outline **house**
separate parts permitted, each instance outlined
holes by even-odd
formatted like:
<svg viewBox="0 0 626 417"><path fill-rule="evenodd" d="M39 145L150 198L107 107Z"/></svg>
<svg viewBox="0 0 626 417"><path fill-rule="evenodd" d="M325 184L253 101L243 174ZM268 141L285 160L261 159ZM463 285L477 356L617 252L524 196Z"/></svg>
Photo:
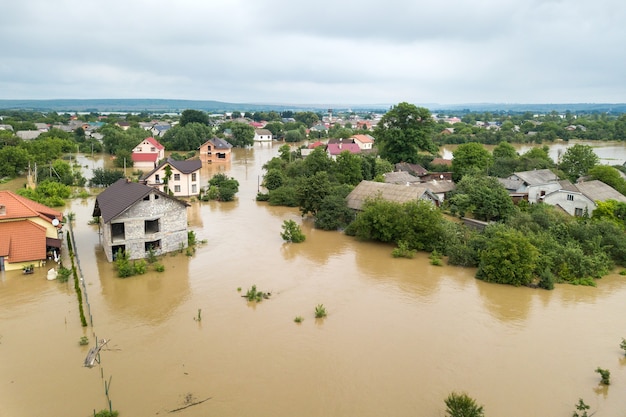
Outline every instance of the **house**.
<svg viewBox="0 0 626 417"><path fill-rule="evenodd" d="M223 163L231 161L231 152L232 146L230 143L223 139L215 137L202 144L199 148L200 159L202 163Z"/></svg>
<svg viewBox="0 0 626 417"><path fill-rule="evenodd" d="M541 199L544 203L559 207L564 211L573 216L582 216L586 213L590 216L597 206L598 201L614 200L619 202L626 203L626 197L608 185L597 180L573 184L566 181L563 187L547 194Z"/></svg>
<svg viewBox="0 0 626 417"><path fill-rule="evenodd" d="M20 139L25 140L33 140L39 137L42 132L38 130L20 130L16 132L16 134Z"/></svg>
<svg viewBox="0 0 626 417"><path fill-rule="evenodd" d="M428 201L437 206L439 205L439 200L437 196L429 190L427 186L420 184L414 186L408 185L402 185L369 181L361 181L346 198L348 207L357 210L362 210L364 203L369 199L380 197L385 200L400 203L422 200Z"/></svg>
<svg viewBox="0 0 626 417"><path fill-rule="evenodd" d="M9 191L0 191L0 271L21 269L26 266L32 264L36 266L40 266L45 263L47 259L56 259L60 256L62 232L60 230L63 216L60 212Z"/></svg>
<svg viewBox="0 0 626 417"><path fill-rule="evenodd" d="M537 203L542 197L551 192L559 190L563 188L557 175L548 169L535 170L520 172L515 172L507 178L499 180L510 194L515 194L520 195L525 193L527 201L531 203Z"/></svg>
<svg viewBox="0 0 626 417"><path fill-rule="evenodd" d="M358 134L351 137L354 143L358 145L360 149L364 151L370 150L374 147L373 146L375 140L374 139L371 135L363 134Z"/></svg>
<svg viewBox="0 0 626 417"><path fill-rule="evenodd" d="M93 217L99 217L100 240L106 256L109 261L113 261L118 251L122 251L128 254L129 259L139 259L144 258L152 251L158 255L187 247L188 242L187 225L187 208L188 204L155 188L125 179L120 179L97 196L93 212Z"/></svg>
<svg viewBox="0 0 626 417"><path fill-rule="evenodd" d="M163 137L167 131L171 128L171 124L156 123L150 130L151 132L154 136Z"/></svg>
<svg viewBox="0 0 626 417"><path fill-rule="evenodd" d="M157 165L159 161L165 158L164 150L164 146L152 137L148 137L135 147L132 151L131 157L135 168L154 169Z"/></svg>
<svg viewBox="0 0 626 417"><path fill-rule="evenodd" d="M179 161L168 158L164 160L154 169L140 178L140 182L146 185L156 188L165 193L172 194L176 197L189 197L199 195L201 186L200 173L202 166L202 162L198 159ZM170 171L170 179L166 177Z"/></svg>
<svg viewBox="0 0 626 417"><path fill-rule="evenodd" d="M273 139L272 132L267 129L255 129L254 142L271 142Z"/></svg>
<svg viewBox="0 0 626 417"><path fill-rule="evenodd" d="M390 172L383 174L384 180L385 183L398 184L406 185L412 183L420 183L420 178L413 175L408 172L404 171L397 171L395 172Z"/></svg>
<svg viewBox="0 0 626 417"><path fill-rule="evenodd" d="M302 157L305 157L309 155L316 148L322 146L326 146L323 142L319 141L310 144L305 148L300 149L300 153Z"/></svg>
<svg viewBox="0 0 626 417"><path fill-rule="evenodd" d="M346 151L352 154L357 154L361 153L360 147L355 143L332 143L328 142L326 150L327 154L334 160L341 153Z"/></svg>
<svg viewBox="0 0 626 417"><path fill-rule="evenodd" d="M417 177L422 177L428 174L428 171L419 164L413 164L402 162L400 163L396 163L394 169L398 171L406 172Z"/></svg>

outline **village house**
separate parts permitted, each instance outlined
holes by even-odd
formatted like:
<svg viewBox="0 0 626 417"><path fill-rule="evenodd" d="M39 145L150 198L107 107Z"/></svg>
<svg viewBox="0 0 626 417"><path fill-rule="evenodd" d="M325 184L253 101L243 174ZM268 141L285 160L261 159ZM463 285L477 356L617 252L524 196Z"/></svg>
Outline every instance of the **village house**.
<svg viewBox="0 0 626 417"><path fill-rule="evenodd" d="M158 162L165 158L164 146L161 144L153 137L149 137L145 139L133 149L131 157L133 162L133 166L138 169L153 169L157 166Z"/></svg>
<svg viewBox="0 0 626 417"><path fill-rule="evenodd" d="M518 172L514 173L507 178L498 180L507 190L511 194L516 197L522 198L531 203L536 203L542 199L542 197L551 192L559 190L563 187L557 175L548 169L537 170Z"/></svg>
<svg viewBox="0 0 626 417"><path fill-rule="evenodd" d="M385 200L400 203L423 200L431 203L435 206L438 206L440 202L439 198L426 186L422 184L411 186L370 181L361 181L350 193L346 198L348 207L355 210L362 210L364 203L369 199L373 199L379 197Z"/></svg>
<svg viewBox="0 0 626 417"><path fill-rule="evenodd" d="M146 185L156 188L165 193L172 194L176 197L189 197L199 195L201 186L200 177L200 171L202 167L202 162L198 159L179 161L168 158L160 163L157 167L140 178L140 182ZM169 170L170 177L167 178Z"/></svg>
<svg viewBox="0 0 626 417"><path fill-rule="evenodd" d="M126 179L120 179L97 196L92 216L99 218L100 240L107 258L110 262L114 260L119 250L128 254L129 259L139 259L144 258L152 251L157 255L185 248L188 244L187 217L187 203L147 185L132 182Z"/></svg>
<svg viewBox="0 0 626 417"><path fill-rule="evenodd" d="M608 185L598 180L583 182L572 185L568 180L564 187L549 193L541 198L544 203L558 207L569 214L573 216L579 217L585 214L591 215L597 206L597 202L603 202L609 200L614 200L619 202L626 203L626 197Z"/></svg>
<svg viewBox="0 0 626 417"><path fill-rule="evenodd" d="M374 139L371 135L363 134L358 134L351 137L351 138L355 144L356 143L362 151L368 151L373 149Z"/></svg>
<svg viewBox="0 0 626 417"><path fill-rule="evenodd" d="M21 269L29 265L38 266L44 265L48 259L58 261L60 254L62 233L60 229L63 216L61 212L53 209L9 191L0 191L0 271Z"/></svg>
<svg viewBox="0 0 626 417"><path fill-rule="evenodd" d="M200 159L202 163L210 164L213 163L225 163L231 161L231 154L232 146L230 143L223 139L215 137L202 144L199 148Z"/></svg>
<svg viewBox="0 0 626 417"><path fill-rule="evenodd" d="M255 129L254 142L271 142L273 139L272 133L270 130L266 129Z"/></svg>
<svg viewBox="0 0 626 417"><path fill-rule="evenodd" d="M330 140L326 147L326 151L330 158L336 160L337 156L343 152L349 152L352 154L361 154L361 149L356 143L348 142L330 143Z"/></svg>

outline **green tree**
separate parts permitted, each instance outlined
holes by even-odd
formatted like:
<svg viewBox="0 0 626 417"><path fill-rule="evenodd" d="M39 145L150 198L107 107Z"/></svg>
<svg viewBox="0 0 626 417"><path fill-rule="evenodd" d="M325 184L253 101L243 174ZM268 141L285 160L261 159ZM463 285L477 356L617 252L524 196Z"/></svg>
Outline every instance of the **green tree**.
<svg viewBox="0 0 626 417"><path fill-rule="evenodd" d="M124 177L123 171L119 170L112 170L104 168L97 168L93 170L93 176L90 181L90 186L98 187L99 186L105 187L110 185L114 183L118 180Z"/></svg>
<svg viewBox="0 0 626 417"><path fill-rule="evenodd" d="M236 179L229 177L222 173L217 173L208 181L210 188L216 187L218 193L217 198L221 201L232 201L235 195L238 191L239 183Z"/></svg>
<svg viewBox="0 0 626 417"><path fill-rule="evenodd" d="M593 179L601 181L606 184L612 187L622 194L626 196L626 180L621 176L619 171L615 168L607 165L596 165L589 170L588 173Z"/></svg>
<svg viewBox="0 0 626 417"><path fill-rule="evenodd" d="M592 168L598 164L599 158L594 152L592 147L587 145L577 144L566 150L558 167L566 174L570 181L574 182L579 178L587 174Z"/></svg>
<svg viewBox="0 0 626 417"><path fill-rule="evenodd" d="M380 156L388 160L392 163L404 162L417 163L418 152L427 152L433 154L437 152L437 148L431 139L435 123L428 109L404 102L392 107L381 119L374 130L374 135Z"/></svg>
<svg viewBox="0 0 626 417"><path fill-rule="evenodd" d="M298 204L300 208L300 211L303 217L309 213L311 213L314 217L320 209L324 198L331 193L331 184L327 171L320 171L311 177L304 178L297 187Z"/></svg>
<svg viewBox="0 0 626 417"><path fill-rule="evenodd" d="M335 171L338 182L346 184L357 185L363 180L362 165L362 159L360 155L353 154L348 151L343 151L336 157L336 169Z"/></svg>
<svg viewBox="0 0 626 417"><path fill-rule="evenodd" d="M15 177L27 170L31 156L28 151L20 147L12 146L6 146L0 149L0 177Z"/></svg>
<svg viewBox="0 0 626 417"><path fill-rule="evenodd" d="M345 197L341 195L333 193L326 196L321 203L314 222L315 228L325 230L335 230L344 228L353 221L355 215L353 210L348 207Z"/></svg>
<svg viewBox="0 0 626 417"><path fill-rule="evenodd" d="M300 243L304 241L306 237L302 232L301 228L295 221L291 220L284 220L282 227L283 231L280 234L284 241L295 243Z"/></svg>
<svg viewBox="0 0 626 417"><path fill-rule="evenodd" d="M210 124L209 123L209 117L207 113L199 110L187 109L182 112L179 123L180 126L183 127L190 123L198 123L206 125Z"/></svg>
<svg viewBox="0 0 626 417"><path fill-rule="evenodd" d="M493 156L481 144L472 142L472 143L461 144L453 153L452 165L453 179L455 181L460 181L464 175L472 173L486 173L488 168L493 164Z"/></svg>
<svg viewBox="0 0 626 417"><path fill-rule="evenodd" d="M457 393L453 392L444 400L446 407L446 415L449 417L484 417L483 407L478 405L475 400L464 393Z"/></svg>
<svg viewBox="0 0 626 417"><path fill-rule="evenodd" d="M484 250L480 251L480 262L476 277L484 281L517 286L527 286L534 280L533 271L535 270L539 255L538 251L523 233L514 229L502 225L488 227L491 228Z"/></svg>
<svg viewBox="0 0 626 417"><path fill-rule="evenodd" d="M285 182L285 177L282 170L278 169L270 169L264 177L263 184L269 191L274 190L282 186Z"/></svg>
<svg viewBox="0 0 626 417"><path fill-rule="evenodd" d="M254 141L255 130L252 126L245 123L240 123L234 122L229 124L232 134L232 138L228 140L233 146L238 147L244 147L248 146L253 145Z"/></svg>
<svg viewBox="0 0 626 417"><path fill-rule="evenodd" d="M510 143L506 142L500 142L493 150L493 159L502 158L512 158L514 159L518 157L518 155L514 147Z"/></svg>
<svg viewBox="0 0 626 417"><path fill-rule="evenodd" d="M471 212L476 219L486 221L499 221L508 219L515 212L515 207L506 189L500 184L496 178L483 175L465 175L458 184L456 189L450 198L448 203L453 213L457 213L464 217L466 213Z"/></svg>

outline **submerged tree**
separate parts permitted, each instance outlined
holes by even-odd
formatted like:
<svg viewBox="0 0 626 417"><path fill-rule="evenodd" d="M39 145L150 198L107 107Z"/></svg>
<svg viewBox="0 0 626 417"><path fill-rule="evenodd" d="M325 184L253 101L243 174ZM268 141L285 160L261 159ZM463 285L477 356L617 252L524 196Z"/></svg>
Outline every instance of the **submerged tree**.
<svg viewBox="0 0 626 417"><path fill-rule="evenodd" d="M483 407L478 405L475 400L464 393L458 393L452 392L444 401L447 407L446 410L446 415L449 417L484 417Z"/></svg>

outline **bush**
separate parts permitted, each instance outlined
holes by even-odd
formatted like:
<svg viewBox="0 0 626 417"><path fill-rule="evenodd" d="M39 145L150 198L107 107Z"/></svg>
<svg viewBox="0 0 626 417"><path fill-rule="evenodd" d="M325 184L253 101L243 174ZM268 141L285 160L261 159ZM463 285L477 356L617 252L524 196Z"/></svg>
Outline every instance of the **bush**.
<svg viewBox="0 0 626 417"><path fill-rule="evenodd" d="M323 304L320 304L315 307L315 318L323 318L327 316L327 312Z"/></svg>
<svg viewBox="0 0 626 417"><path fill-rule="evenodd" d="M155 271L159 272L163 272L165 269L164 265L159 263L155 263L154 266Z"/></svg>
<svg viewBox="0 0 626 417"><path fill-rule="evenodd" d="M295 221L291 220L285 220L282 226L283 232L280 234L283 239L288 242L299 243L303 242L307 238L302 232L300 227Z"/></svg>
<svg viewBox="0 0 626 417"><path fill-rule="evenodd" d="M458 394L453 391L444 401L447 407L446 411L446 415L450 417L484 417L483 406L478 406L474 399L473 399L464 393Z"/></svg>
<svg viewBox="0 0 626 417"><path fill-rule="evenodd" d="M408 244L406 241L400 240L398 243L398 247L393 249L392 253L392 257L397 258L401 257L410 259L414 258L416 251L415 249L409 249Z"/></svg>
<svg viewBox="0 0 626 417"><path fill-rule="evenodd" d="M598 367L595 371L595 372L600 374L601 378L601 383L605 385L610 385L610 372L609 370Z"/></svg>

